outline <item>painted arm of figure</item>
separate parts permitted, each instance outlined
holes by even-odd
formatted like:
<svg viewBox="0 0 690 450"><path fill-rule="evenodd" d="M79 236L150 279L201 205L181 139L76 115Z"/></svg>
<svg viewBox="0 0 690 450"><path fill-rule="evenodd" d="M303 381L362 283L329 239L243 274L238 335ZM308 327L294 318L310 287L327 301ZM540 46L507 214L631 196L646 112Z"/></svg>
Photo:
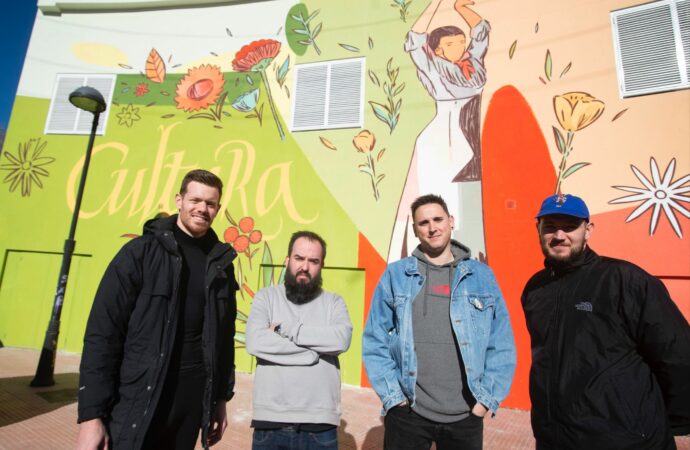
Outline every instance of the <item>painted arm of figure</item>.
<svg viewBox="0 0 690 450"><path fill-rule="evenodd" d="M274 331L267 305L267 300L260 290L253 300L246 327L246 349L248 353L258 358L280 365L313 365L320 359L318 353L310 349L299 346Z"/></svg>
<svg viewBox="0 0 690 450"><path fill-rule="evenodd" d="M668 416L674 435L690 434L690 369L690 326L672 299L663 283L650 275L635 273L640 282L631 281L625 283L626 289L635 302L627 304L625 309L628 314L628 322L639 352L654 374L662 390Z"/></svg>
<svg viewBox="0 0 690 450"><path fill-rule="evenodd" d="M456 0L454 6L455 10L463 19L468 25L472 29L478 25L483 18L474 11L467 6L470 5L474 5L474 1L470 0Z"/></svg>
<svg viewBox="0 0 690 450"><path fill-rule="evenodd" d="M337 355L346 351L350 346L352 335L352 324L350 319L345 301L340 296L336 296L334 302L331 314L330 323L321 326L311 325L307 325L297 322L282 322L280 334L294 343L299 346L313 350L320 354Z"/></svg>
<svg viewBox="0 0 690 450"><path fill-rule="evenodd" d="M133 241L123 247L114 258L106 270L96 293L85 331L83 352L80 367L80 380L78 396L78 423L97 418L105 419L109 417L112 405L115 401L123 355L123 348L130 315L142 286L141 245Z"/></svg>
<svg viewBox="0 0 690 450"><path fill-rule="evenodd" d="M368 378L373 388L381 400L385 411L404 402L406 398L398 381L401 369L391 355L391 342L395 339L400 339L393 319L394 313L392 304L391 279L388 269L382 276L377 286L373 296L367 321L363 334L362 349L362 355Z"/></svg>
<svg viewBox="0 0 690 450"><path fill-rule="evenodd" d="M493 412L497 411L500 403L509 394L516 366L516 348L509 315L505 302L493 273L490 273L494 291L495 302L494 313L485 359L484 376L481 382L484 391L490 393L488 398L477 398L476 400Z"/></svg>
<svg viewBox="0 0 690 450"><path fill-rule="evenodd" d="M432 20L437 13L442 3L447 0L431 0L429 4L425 9L420 15L417 20L412 27L411 31L418 33L426 33L429 29Z"/></svg>

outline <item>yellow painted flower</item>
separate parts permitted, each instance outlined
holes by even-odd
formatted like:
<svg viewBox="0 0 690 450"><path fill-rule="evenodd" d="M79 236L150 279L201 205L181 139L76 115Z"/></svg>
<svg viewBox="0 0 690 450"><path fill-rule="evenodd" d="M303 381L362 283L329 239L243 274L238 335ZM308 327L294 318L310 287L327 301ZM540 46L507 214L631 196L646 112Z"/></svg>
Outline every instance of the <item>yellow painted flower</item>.
<svg viewBox="0 0 690 450"><path fill-rule="evenodd" d="M584 92L570 92L562 95L554 96L553 102L554 110L561 127L565 130L572 132L580 130L588 126L598 119L603 113L605 107L605 103Z"/></svg>
<svg viewBox="0 0 690 450"><path fill-rule="evenodd" d="M365 129L356 135L353 139L353 144L357 149L358 152L363 153L370 153L373 149L376 143L376 139L374 134Z"/></svg>

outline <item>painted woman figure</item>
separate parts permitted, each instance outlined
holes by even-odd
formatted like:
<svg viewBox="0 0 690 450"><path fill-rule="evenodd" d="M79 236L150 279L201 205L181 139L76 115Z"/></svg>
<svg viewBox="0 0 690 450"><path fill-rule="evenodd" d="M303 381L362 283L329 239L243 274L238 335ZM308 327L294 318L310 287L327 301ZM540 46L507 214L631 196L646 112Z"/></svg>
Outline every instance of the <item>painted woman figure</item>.
<svg viewBox="0 0 690 450"><path fill-rule="evenodd" d="M430 193L441 195L447 202L450 214L454 216L457 227L453 236L471 249L474 258L485 254L481 189L480 118L481 108L481 94L487 77L483 61L487 51L490 25L468 6L474 2L466 0L432 0L408 33L405 47L417 68L418 79L436 102L436 115L418 136L398 210L388 258L390 262L405 256L416 246L416 239L412 236L409 215L409 206L416 196ZM455 25L444 25L429 31L432 22L457 23L461 18L471 28L471 40L469 44L463 31Z"/></svg>

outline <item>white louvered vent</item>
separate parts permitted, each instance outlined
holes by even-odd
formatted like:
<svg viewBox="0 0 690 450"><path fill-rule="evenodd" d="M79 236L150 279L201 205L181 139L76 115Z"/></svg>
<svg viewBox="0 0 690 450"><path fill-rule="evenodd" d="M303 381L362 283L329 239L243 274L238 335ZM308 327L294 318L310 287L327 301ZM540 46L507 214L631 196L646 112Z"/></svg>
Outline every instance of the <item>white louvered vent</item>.
<svg viewBox="0 0 690 450"><path fill-rule="evenodd" d="M612 28L620 95L626 97L690 88L690 0L662 0L637 6L611 12Z"/></svg>
<svg viewBox="0 0 690 450"><path fill-rule="evenodd" d="M116 75L78 74L58 74L57 77L45 127L44 134L90 134L94 115L73 106L69 101L69 94L81 86L89 86L99 90L106 101L107 109L100 115L97 135L103 135L105 131L115 83Z"/></svg>
<svg viewBox="0 0 690 450"><path fill-rule="evenodd" d="M291 131L299 131L341 128L358 128L363 126L364 81L365 65L365 58L354 58L341 60L295 65L295 80L292 115Z"/></svg>

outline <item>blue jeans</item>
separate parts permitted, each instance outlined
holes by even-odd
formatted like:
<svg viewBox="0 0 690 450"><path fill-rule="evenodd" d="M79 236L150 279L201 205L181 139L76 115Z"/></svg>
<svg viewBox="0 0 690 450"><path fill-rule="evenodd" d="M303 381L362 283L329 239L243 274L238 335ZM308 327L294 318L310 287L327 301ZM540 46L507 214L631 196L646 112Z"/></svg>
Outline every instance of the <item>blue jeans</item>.
<svg viewBox="0 0 690 450"><path fill-rule="evenodd" d="M337 435L337 428L321 432L312 432L292 430L284 428L277 430L254 430L253 435L252 450L267 449L276 450L321 450L325 449L334 450L338 450Z"/></svg>

